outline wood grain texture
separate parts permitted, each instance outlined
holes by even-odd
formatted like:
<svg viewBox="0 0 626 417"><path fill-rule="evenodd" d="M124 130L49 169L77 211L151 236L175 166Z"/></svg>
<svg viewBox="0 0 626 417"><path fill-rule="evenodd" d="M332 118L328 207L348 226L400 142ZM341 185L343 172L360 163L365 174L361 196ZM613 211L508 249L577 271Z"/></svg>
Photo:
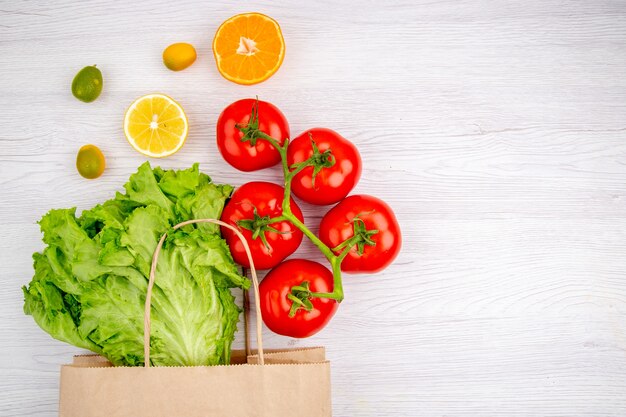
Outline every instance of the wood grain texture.
<svg viewBox="0 0 626 417"><path fill-rule="evenodd" d="M241 184L253 178L277 181L279 171L271 169L252 176L238 172L221 161L214 142L215 123L220 110L235 99L257 95L278 105L289 118L293 134L317 125L334 128L355 142L363 155L364 173L356 191L381 196L395 208L404 231L404 250L391 268L374 276L346 276L346 299L329 327L309 340L294 340L266 333L268 347L325 345L333 364L333 399L335 416L625 416L626 407L626 3L620 0L592 1L533 0L521 2L487 0L256 2L244 6L237 2L162 1L0 2L0 237L0 416L56 416L59 366L78 350L53 340L22 313L21 287L32 277L31 253L43 248L36 222L51 207L77 206L80 210L110 197L144 159L127 145L120 125L126 107L136 96L160 90L181 101L191 121L190 139L180 153L158 163L169 168L183 168L196 161L218 182ZM283 66L273 78L256 87L231 84L216 74L210 42L221 20L249 9L268 13L281 23L288 48ZM74 99L68 89L76 70L95 63L103 70L105 85L101 98L88 106ZM75 151L86 142L100 146L107 156L108 170L98 181L84 181L74 171ZM198 48L198 62L180 74L167 71L160 62L163 47L177 41L191 42ZM307 222L315 228L323 212L303 204ZM320 259L311 244L301 247L301 256Z"/></svg>

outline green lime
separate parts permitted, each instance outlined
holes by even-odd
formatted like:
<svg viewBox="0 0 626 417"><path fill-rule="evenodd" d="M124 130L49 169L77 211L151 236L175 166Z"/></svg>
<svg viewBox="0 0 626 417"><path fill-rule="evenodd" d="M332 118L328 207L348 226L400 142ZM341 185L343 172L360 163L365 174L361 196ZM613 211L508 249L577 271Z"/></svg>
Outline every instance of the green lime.
<svg viewBox="0 0 626 417"><path fill-rule="evenodd" d="M81 101L89 103L97 99L102 90L103 84L102 72L95 66L87 66L78 72L74 78L72 84L72 94Z"/></svg>
<svg viewBox="0 0 626 417"><path fill-rule="evenodd" d="M102 175L106 164L104 156L101 150L94 145L89 144L81 147L77 155L76 164L77 169L80 175L88 179L95 179Z"/></svg>

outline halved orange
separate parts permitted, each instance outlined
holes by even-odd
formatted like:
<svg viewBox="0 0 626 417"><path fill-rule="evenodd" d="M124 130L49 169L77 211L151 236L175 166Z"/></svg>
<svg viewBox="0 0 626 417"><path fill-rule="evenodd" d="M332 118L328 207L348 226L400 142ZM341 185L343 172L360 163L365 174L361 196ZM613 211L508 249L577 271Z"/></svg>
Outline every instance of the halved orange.
<svg viewBox="0 0 626 417"><path fill-rule="evenodd" d="M213 41L213 50L218 70L222 76L229 80L239 84L249 85L261 82L273 75L279 68L283 61L285 53L285 45L280 27L276 21L265 15L258 13L247 13L234 16L225 21L218 29Z"/></svg>
<svg viewBox="0 0 626 417"><path fill-rule="evenodd" d="M150 94L141 97L134 101L126 112L124 122L124 130L129 143L139 152L149 157L160 158L174 154L184 145L188 132L188 122L182 107L170 97L160 94Z"/></svg>

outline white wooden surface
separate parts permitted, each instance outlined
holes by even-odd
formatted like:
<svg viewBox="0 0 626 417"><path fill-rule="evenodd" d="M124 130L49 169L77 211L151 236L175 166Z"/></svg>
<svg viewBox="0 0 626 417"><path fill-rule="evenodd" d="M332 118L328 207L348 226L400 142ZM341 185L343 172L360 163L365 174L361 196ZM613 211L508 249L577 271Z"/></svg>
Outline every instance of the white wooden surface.
<svg viewBox="0 0 626 417"><path fill-rule="evenodd" d="M393 267L378 275L346 277L346 299L328 329L308 340L292 340L265 333L271 346L325 345L332 360L335 416L625 416L626 408L626 2L533 0L518 2L481 0L273 2L191 1L50 1L0 1L0 416L55 416L59 366L78 350L53 340L22 313L21 287L32 277L31 253L42 248L36 220L50 208L76 205L82 210L113 195L144 158L127 146L121 127L124 109L136 96L160 90L181 101L190 118L191 136L181 153L160 162L165 167L185 168L195 161L217 181L238 184L254 179L278 180L276 169L249 175L235 171L221 160L214 142L215 123L220 110L235 99L257 95L276 104L287 114L294 134L314 125L336 129L359 145L364 162L364 175L356 191L379 196L395 207L404 232L404 248ZM280 21L288 47L285 62L277 75L259 86L245 87L227 82L216 73L210 43L218 24L230 15L259 10ZM68 88L77 69L96 63L104 72L105 88L100 100L83 105L72 97ZM77 149L86 142L99 145L107 155L109 168L101 179L86 182L75 173L74 160ZM176 40L195 43L200 57L190 69L176 74L161 65L161 49ZM324 211L306 206L308 224L316 225ZM309 244L300 253L318 257Z"/></svg>

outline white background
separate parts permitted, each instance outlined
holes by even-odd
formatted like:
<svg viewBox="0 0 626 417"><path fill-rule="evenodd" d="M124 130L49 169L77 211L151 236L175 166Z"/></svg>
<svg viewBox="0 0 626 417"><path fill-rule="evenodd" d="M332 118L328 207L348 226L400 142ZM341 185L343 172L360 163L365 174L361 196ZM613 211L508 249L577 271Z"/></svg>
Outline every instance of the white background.
<svg viewBox="0 0 626 417"><path fill-rule="evenodd" d="M365 170L356 192L377 195L395 208L404 234L403 251L390 269L372 276L345 276L346 298L333 321L320 335L307 340L293 340L265 333L270 347L324 345L332 362L334 414L338 416L625 416L626 404L626 1L488 1L431 0L427 1L278 2L188 1L0 2L0 416L56 416L59 368L79 350L52 339L22 312L21 287L32 278L31 254L44 248L36 221L50 208L76 206L81 210L111 197L145 159L127 144L121 127L125 108L139 95L163 91L180 101L190 118L190 137L177 155L155 163L167 168L185 168L197 160L216 182L239 184L252 180L280 181L278 169L244 175L222 161L215 144L215 122L220 111L233 100L256 95L279 106L287 116L294 135L315 125L333 128L358 145ZM210 45L218 25L231 15L248 11L266 12L281 23L287 46L285 62L276 76L256 87L238 86L219 77ZM83 104L70 95L71 80L79 68L96 63L104 75L104 91L96 103ZM100 180L86 181L73 168L79 146L93 142L106 153L108 168ZM169 72L161 63L162 48L178 40L195 44L200 58L191 68L179 73ZM315 228L325 210L303 205L308 224ZM320 258L309 244L300 252L306 257Z"/></svg>

